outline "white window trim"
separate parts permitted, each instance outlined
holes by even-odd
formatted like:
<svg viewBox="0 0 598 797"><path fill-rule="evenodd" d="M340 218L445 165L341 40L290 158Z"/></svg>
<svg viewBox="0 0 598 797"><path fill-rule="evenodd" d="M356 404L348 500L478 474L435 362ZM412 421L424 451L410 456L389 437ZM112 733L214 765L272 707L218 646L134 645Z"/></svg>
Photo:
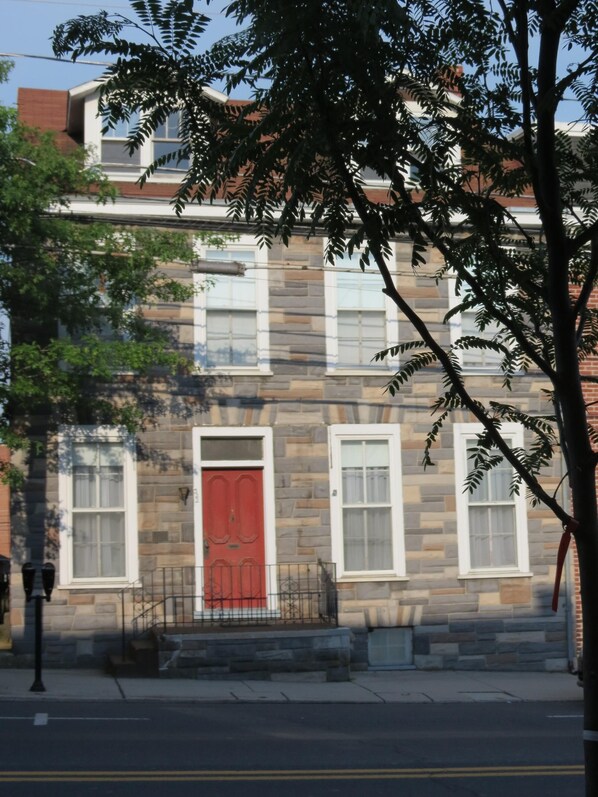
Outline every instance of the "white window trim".
<svg viewBox="0 0 598 797"><path fill-rule="evenodd" d="M59 588L117 588L136 582L139 576L137 502L136 447L136 438L121 427L91 426L64 426L59 429L58 440L58 455L59 465L58 484L59 500L58 504L60 521ZM73 573L72 544L72 490L71 445L80 442L99 442L122 443L124 456L123 463L124 490L125 538L125 576L112 578L74 578Z"/></svg>
<svg viewBox="0 0 598 797"><path fill-rule="evenodd" d="M400 428L398 424L333 424L329 428L331 511L331 544L333 561L336 563L338 580L349 582L362 581L392 581L406 578L402 483ZM364 571L346 571L344 564L344 552L342 518L342 487L341 442L347 440L386 440L389 444L389 469L393 560L388 570Z"/></svg>
<svg viewBox="0 0 598 797"><path fill-rule="evenodd" d="M269 336L269 309L267 252L265 247L258 247L253 236L241 235L238 240L225 246L226 250L233 252L251 249L255 254L255 266L245 272L255 279L256 291L257 353L257 366L225 366L208 368L206 364L206 349L207 315L206 299L211 277L203 274L194 274L195 297L194 302L194 340L195 364L200 372L231 374L256 374L271 375ZM205 258L208 247L200 243L197 248L199 258Z"/></svg>
<svg viewBox="0 0 598 797"><path fill-rule="evenodd" d="M325 318L327 375L366 375L387 374L395 372L399 362L398 357L387 357L384 361L374 362L369 365L359 365L343 366L338 364L338 319L337 296L337 278L334 266L327 265L324 272L325 292ZM398 308L387 295L383 293L384 299L384 308L386 316L386 333L387 347L399 344L399 323ZM387 261L388 268L393 276L396 271L396 259L395 246L391 243L391 254ZM381 295L384 284L380 274L380 289ZM379 274L375 264L372 272ZM328 242L324 241L324 252Z"/></svg>
<svg viewBox="0 0 598 797"><path fill-rule="evenodd" d="M453 428L454 438L456 502L458 544L459 578L476 578L530 576L527 516L527 502L525 492L525 485L522 484L518 495L513 496L515 508L517 566L512 567L488 568L473 569L471 565L469 523L469 505L468 494L462 489L469 471L465 440L483 432L483 425L475 423L456 423ZM511 442L514 448L524 448L524 435L522 426L515 423L503 423L500 430L503 437Z"/></svg>

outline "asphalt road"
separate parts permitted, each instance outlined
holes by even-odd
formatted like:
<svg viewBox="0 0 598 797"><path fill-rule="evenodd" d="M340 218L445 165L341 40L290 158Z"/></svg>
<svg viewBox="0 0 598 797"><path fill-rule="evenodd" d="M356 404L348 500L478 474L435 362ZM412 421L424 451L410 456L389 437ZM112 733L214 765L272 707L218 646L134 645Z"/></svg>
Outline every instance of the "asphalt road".
<svg viewBox="0 0 598 797"><path fill-rule="evenodd" d="M577 797L583 792L580 707L567 703L403 704L187 704L163 702L4 702L0 706L0 795L8 797L84 797L94 795L161 797L176 790L177 797L273 797L376 796L425 797L503 797L508 793L530 797Z"/></svg>

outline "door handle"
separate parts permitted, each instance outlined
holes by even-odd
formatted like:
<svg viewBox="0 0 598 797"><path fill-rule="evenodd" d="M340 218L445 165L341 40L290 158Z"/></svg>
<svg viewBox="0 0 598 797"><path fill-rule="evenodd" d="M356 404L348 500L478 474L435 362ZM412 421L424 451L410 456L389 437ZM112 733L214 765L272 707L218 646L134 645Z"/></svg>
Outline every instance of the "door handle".
<svg viewBox="0 0 598 797"><path fill-rule="evenodd" d="M204 553L207 554L209 553L210 545L208 540L206 539L204 539L203 545Z"/></svg>

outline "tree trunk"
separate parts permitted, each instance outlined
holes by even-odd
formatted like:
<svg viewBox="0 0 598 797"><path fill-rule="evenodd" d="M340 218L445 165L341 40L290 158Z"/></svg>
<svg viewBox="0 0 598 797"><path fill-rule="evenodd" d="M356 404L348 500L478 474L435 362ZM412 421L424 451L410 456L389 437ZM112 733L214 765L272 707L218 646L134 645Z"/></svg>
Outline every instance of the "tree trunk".
<svg viewBox="0 0 598 797"><path fill-rule="evenodd" d="M579 531L576 535L576 545L579 559L583 628L584 755L586 780L586 797L596 797L598 793L598 576L598 521L595 476L594 470L587 469L584 475L572 481L577 482L573 490L573 508L576 519L580 521Z"/></svg>

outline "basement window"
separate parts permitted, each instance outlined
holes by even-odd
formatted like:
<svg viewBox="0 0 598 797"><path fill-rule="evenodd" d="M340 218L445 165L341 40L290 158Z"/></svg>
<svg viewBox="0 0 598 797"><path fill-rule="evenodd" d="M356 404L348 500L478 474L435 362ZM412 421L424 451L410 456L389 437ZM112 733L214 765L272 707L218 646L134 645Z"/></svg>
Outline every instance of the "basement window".
<svg viewBox="0 0 598 797"><path fill-rule="evenodd" d="M409 627L395 627L391 628L381 628L371 629L368 634L368 663L371 668L382 669L394 669L411 666L413 662L413 629Z"/></svg>

